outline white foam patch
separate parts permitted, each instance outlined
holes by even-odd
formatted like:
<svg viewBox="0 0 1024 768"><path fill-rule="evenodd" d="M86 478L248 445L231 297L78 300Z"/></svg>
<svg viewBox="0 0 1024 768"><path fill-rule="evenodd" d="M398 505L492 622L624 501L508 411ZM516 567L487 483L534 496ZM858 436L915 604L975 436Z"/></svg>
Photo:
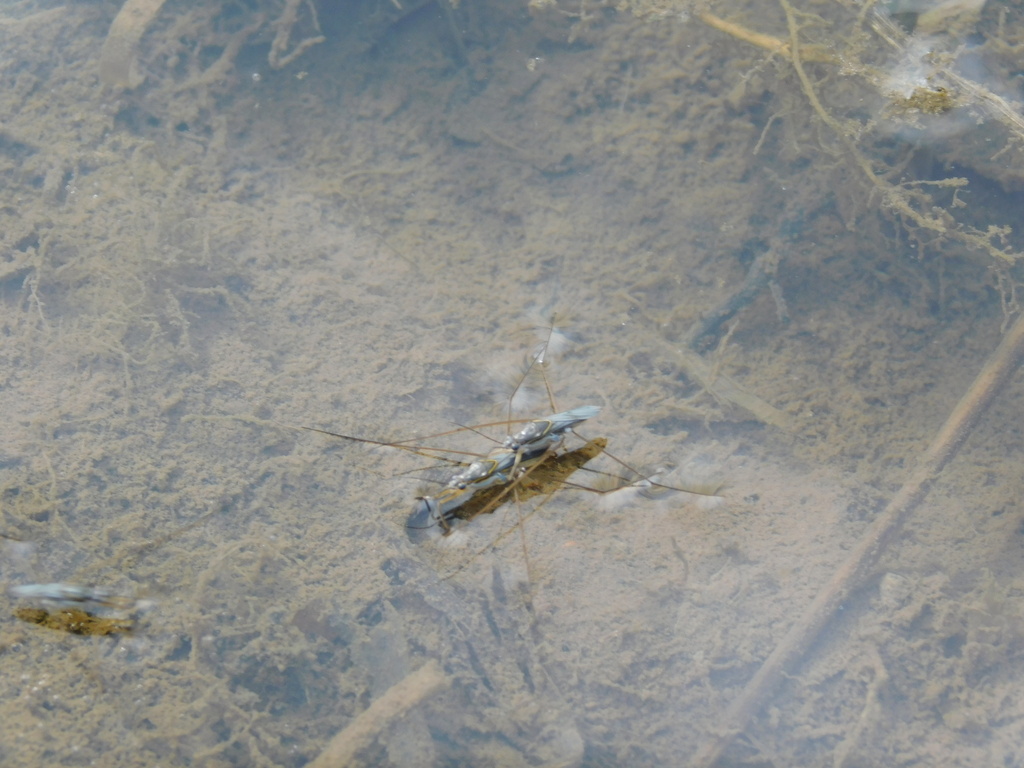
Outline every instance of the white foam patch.
<svg viewBox="0 0 1024 768"><path fill-rule="evenodd" d="M599 505L601 510L606 513L610 513L619 512L629 507L635 506L638 502L642 501L645 488L634 484L601 495Z"/></svg>
<svg viewBox="0 0 1024 768"><path fill-rule="evenodd" d="M493 392L494 403L504 414L510 407L514 416L519 416L535 413L543 402L544 392L535 385L530 375L523 379L524 371L522 367L506 363L494 363L487 369L487 389Z"/></svg>
<svg viewBox="0 0 1024 768"><path fill-rule="evenodd" d="M564 333L557 328L545 328L537 330L541 342L535 346L532 357L540 364L551 364L560 360L573 345L573 341Z"/></svg>

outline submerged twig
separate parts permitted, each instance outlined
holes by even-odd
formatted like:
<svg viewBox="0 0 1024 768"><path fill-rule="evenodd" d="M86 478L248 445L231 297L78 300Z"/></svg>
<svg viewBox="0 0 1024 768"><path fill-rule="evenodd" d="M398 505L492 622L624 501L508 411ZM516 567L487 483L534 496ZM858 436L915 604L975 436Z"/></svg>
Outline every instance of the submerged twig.
<svg viewBox="0 0 1024 768"><path fill-rule="evenodd" d="M268 56L268 62L273 69L282 69L297 58L309 48L325 41L326 37L321 32L315 5L307 0L287 0L281 15L275 23L276 30ZM288 51L291 39L291 34L298 20L299 7L304 1L307 2L313 28L316 34L301 40Z"/></svg>
<svg viewBox="0 0 1024 768"><path fill-rule="evenodd" d="M738 24L724 20L706 11L699 11L694 15L704 23L736 38L781 56L791 61L793 60L793 52L790 42L748 29ZM803 46L801 52L801 58L806 61L833 63L838 63L839 59L835 54L818 46Z"/></svg>
<svg viewBox="0 0 1024 768"><path fill-rule="evenodd" d="M699 352L706 337L717 334L722 326L753 301L764 287L768 286L771 280L769 272L774 272L779 257L774 246L754 259L743 282L737 290L723 302L706 313L700 323L696 324L686 336L685 345Z"/></svg>
<svg viewBox="0 0 1024 768"><path fill-rule="evenodd" d="M310 763L310 768L340 768L354 765L356 754L371 744L376 737L423 700L448 686L450 682L437 661L431 660L390 688L332 739L323 752Z"/></svg>
<svg viewBox="0 0 1024 768"><path fill-rule="evenodd" d="M733 739L743 731L751 717L757 712L783 676L804 655L839 607L872 571L879 558L915 508L923 499L943 468L956 454L985 411L1024 359L1024 314L1014 323L931 443L915 471L885 509L870 526L857 546L797 622L779 643L725 714L721 731L699 751L690 764L697 767L710 768Z"/></svg>
<svg viewBox="0 0 1024 768"><path fill-rule="evenodd" d="M100 78L106 85L123 88L133 88L141 84L143 77L135 71L137 47L146 30L157 16L166 0L126 0L114 20L102 47L100 55L99 68Z"/></svg>
<svg viewBox="0 0 1024 768"><path fill-rule="evenodd" d="M793 417L760 398L748 392L726 375L719 372L716 366L709 363L689 346L691 336L681 343L668 342L668 348L674 353L677 363L686 376L700 384L703 389L717 401L731 404L746 412L762 423L777 427L790 432L795 426ZM646 314L638 301L627 293L622 293L625 299L634 303L641 317L645 319L651 327L659 331L663 325Z"/></svg>

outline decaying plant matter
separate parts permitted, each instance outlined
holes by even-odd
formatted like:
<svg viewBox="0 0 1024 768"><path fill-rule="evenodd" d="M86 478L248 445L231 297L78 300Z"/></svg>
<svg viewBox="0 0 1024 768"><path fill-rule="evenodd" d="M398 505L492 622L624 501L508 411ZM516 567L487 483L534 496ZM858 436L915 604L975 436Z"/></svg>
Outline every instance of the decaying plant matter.
<svg viewBox="0 0 1024 768"><path fill-rule="evenodd" d="M284 0L284 4L268 3L268 7L254 12L228 30L221 16L225 9L214 5L192 11L186 11L175 17L168 36L156 49L161 50L187 37L196 36L205 44L219 48L221 52L214 62L189 78L188 85L212 85L227 75L243 45L264 28L269 27L273 34L268 59L270 68L279 69L290 64L310 48L324 41L315 4L310 0ZM138 58L140 41L157 20L167 0L126 0L112 24L101 53L100 74L105 84L121 88L135 88L145 80Z"/></svg>
<svg viewBox="0 0 1024 768"><path fill-rule="evenodd" d="M961 176L919 180L908 175L905 156L892 153L891 137L907 139L906 147L930 147L948 163L974 167L1007 186L1018 188L1022 180L1024 133L1022 110L1000 83L981 82L977 77L979 57L1014 51L1005 9L994 26L997 34L979 51L965 44L966 34L976 29L983 0L950 0L899 24L877 4L839 3L812 12L785 0L779 0L775 17L721 4L710 6L670 0L574 1L534 0L529 5L536 15L557 13L572 20L569 36L575 40L600 17L599 10L615 7L657 23L691 23L692 18L768 53L777 64L781 79L773 88L780 94L794 80L803 102L804 115L789 113L779 118L801 123L796 130L811 133L801 141L817 142L822 164L839 164L861 180L859 198L847 204L847 227L854 228L865 211L878 210L897 221L908 239L922 252L947 244L986 254L1001 263L1014 263L1021 254L1010 226L999 222L981 222L961 197L969 181ZM953 134L970 150L945 146ZM960 152L989 152L988 157L962 156ZM992 141L992 126L999 127L998 141ZM973 139L982 127L987 131L984 138ZM984 141L987 151L972 148Z"/></svg>

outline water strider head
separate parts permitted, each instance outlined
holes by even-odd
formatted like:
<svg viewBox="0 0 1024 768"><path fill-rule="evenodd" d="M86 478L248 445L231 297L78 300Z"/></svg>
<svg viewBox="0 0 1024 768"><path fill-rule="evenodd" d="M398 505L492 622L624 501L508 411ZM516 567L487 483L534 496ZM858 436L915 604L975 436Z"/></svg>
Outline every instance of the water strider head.
<svg viewBox="0 0 1024 768"><path fill-rule="evenodd" d="M439 509L439 505L435 497L425 496L423 497L417 497L414 503L413 508L406 524L407 529L420 531L430 529L437 526L440 521Z"/></svg>
<svg viewBox="0 0 1024 768"><path fill-rule="evenodd" d="M446 487L435 496L423 496L416 499L406 525L407 534L411 540L418 542L438 534L447 535L452 529L450 521L454 519L452 512L474 495L475 489L462 489Z"/></svg>

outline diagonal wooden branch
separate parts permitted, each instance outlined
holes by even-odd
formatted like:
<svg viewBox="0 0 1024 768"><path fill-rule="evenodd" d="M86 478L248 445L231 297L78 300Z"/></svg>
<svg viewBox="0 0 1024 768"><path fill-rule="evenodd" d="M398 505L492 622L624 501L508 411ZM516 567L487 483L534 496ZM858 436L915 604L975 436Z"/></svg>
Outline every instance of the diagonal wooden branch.
<svg viewBox="0 0 1024 768"><path fill-rule="evenodd" d="M957 453L985 411L1009 380L1024 359L1024 314L1016 320L930 444L914 472L884 510L868 529L857 546L797 622L779 643L725 714L723 730L701 748L689 764L697 768L709 768L714 765L725 749L744 729L773 691L785 673L795 667L840 606L871 574L880 557L918 504L922 501L943 468Z"/></svg>

